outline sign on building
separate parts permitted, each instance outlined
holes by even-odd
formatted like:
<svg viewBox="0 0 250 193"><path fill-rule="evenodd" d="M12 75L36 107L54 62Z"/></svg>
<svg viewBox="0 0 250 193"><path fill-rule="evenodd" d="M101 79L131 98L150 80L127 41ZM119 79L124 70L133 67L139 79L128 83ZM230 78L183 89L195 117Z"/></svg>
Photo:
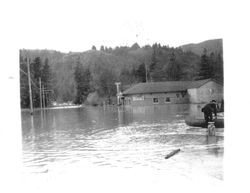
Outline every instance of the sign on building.
<svg viewBox="0 0 250 193"><path fill-rule="evenodd" d="M144 100L144 96L133 96L132 99L134 101L140 101Z"/></svg>

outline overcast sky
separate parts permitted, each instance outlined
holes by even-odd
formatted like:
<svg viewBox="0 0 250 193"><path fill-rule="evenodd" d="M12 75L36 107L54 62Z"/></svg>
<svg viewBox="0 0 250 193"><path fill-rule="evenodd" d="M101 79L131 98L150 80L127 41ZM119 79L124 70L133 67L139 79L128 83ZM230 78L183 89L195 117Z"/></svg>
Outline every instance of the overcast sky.
<svg viewBox="0 0 250 193"><path fill-rule="evenodd" d="M223 4L216 1L180 1L176 0L172 1L137 1L133 0L119 1L112 0L98 1L94 0L88 1L48 1L45 0L38 3L34 1L21 1L13 8L17 13L17 23L19 48L38 49L53 49L65 52L72 51L84 51L89 49L94 45L99 49L101 45L113 47L126 45L130 46L137 41L140 45L151 44L157 42L162 44L176 47L188 43L197 43L205 40L217 38L222 38L223 16L222 14Z"/></svg>

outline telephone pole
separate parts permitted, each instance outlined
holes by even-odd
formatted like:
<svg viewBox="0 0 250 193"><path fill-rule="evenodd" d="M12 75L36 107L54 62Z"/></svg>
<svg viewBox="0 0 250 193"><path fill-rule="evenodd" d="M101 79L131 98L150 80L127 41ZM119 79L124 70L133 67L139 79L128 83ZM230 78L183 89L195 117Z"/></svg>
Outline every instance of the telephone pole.
<svg viewBox="0 0 250 193"><path fill-rule="evenodd" d="M147 68L146 59L144 60L145 68L146 78L146 82L148 82L148 75Z"/></svg>
<svg viewBox="0 0 250 193"><path fill-rule="evenodd" d="M39 83L40 97L40 108L42 111L42 89L41 78L39 78Z"/></svg>
<svg viewBox="0 0 250 193"><path fill-rule="evenodd" d="M33 107L32 94L31 85L30 70L29 62L29 58L27 56L27 63L28 73L28 77L29 91L30 105L30 114L33 115Z"/></svg>
<svg viewBox="0 0 250 193"><path fill-rule="evenodd" d="M42 93L43 97L43 108L45 108L45 98L44 85L42 89L43 95Z"/></svg>
<svg viewBox="0 0 250 193"><path fill-rule="evenodd" d="M120 97L121 92L120 87L121 82L115 82L115 84L117 88L117 105L120 105L120 99L121 95Z"/></svg>

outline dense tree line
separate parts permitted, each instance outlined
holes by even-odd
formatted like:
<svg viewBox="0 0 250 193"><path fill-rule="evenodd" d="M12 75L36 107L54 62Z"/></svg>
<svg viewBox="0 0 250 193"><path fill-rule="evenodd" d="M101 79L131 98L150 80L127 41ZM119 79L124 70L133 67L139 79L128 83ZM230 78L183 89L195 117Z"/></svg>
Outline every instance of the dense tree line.
<svg viewBox="0 0 250 193"><path fill-rule="evenodd" d="M31 71L32 77L37 85L40 76L47 89L53 90L55 98L58 102L72 101L77 104L88 102L92 104L98 104L105 100L110 101L112 97L116 97L116 89L115 82L121 82L123 89L127 88L132 85L140 82L161 81L195 80L199 79L214 78L223 79L223 65L222 52L207 52L205 48L201 56L189 51L184 52L181 48L173 48L155 43L156 44L141 47L136 43L130 47L124 46L112 48L104 46L101 46L99 51L94 45L89 51L83 52L71 52L67 54L60 54L57 52L41 52L43 56L41 60L39 53L33 54L31 65ZM23 108L29 106L29 101L27 83L27 76L23 73L20 74L21 82L21 104ZM27 73L26 59L22 53L20 55L20 69ZM33 86L34 97L33 98L35 106L39 106L39 96L36 88ZM32 50L28 53L32 55ZM56 59L52 57L55 54Z"/></svg>
<svg viewBox="0 0 250 193"><path fill-rule="evenodd" d="M219 79L223 81L223 62L222 58L221 53L216 54L213 52L209 55L208 56L207 51L208 50L204 49L200 61L199 66L200 64L200 68L198 72L198 77L197 75L196 79L203 79L212 78Z"/></svg>
<svg viewBox="0 0 250 193"><path fill-rule="evenodd" d="M40 107L40 81L41 79L41 84L44 91L45 100L44 101L44 106L49 106L52 101L53 92L52 87L52 73L50 68L48 59L46 59L43 63L40 57L35 57L33 60L29 61L30 73L31 85L32 97L33 105L36 109L36 107ZM28 108L30 105L29 91L28 76L28 60L22 56L20 54L20 85L21 107L24 108Z"/></svg>

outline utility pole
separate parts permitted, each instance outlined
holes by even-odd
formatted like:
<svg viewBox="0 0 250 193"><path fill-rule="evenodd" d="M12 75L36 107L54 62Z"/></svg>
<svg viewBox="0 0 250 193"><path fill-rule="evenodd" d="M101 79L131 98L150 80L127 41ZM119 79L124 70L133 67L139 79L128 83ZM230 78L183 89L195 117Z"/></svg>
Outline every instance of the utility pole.
<svg viewBox="0 0 250 193"><path fill-rule="evenodd" d="M45 98L44 85L42 89L43 93L43 106L45 109Z"/></svg>
<svg viewBox="0 0 250 193"><path fill-rule="evenodd" d="M30 70L29 62L29 58L27 56L27 61L28 75L29 90L30 105L30 114L33 115L33 107L32 94L31 85Z"/></svg>
<svg viewBox="0 0 250 193"><path fill-rule="evenodd" d="M148 82L148 74L147 70L146 59L144 60L145 68L146 78L146 82Z"/></svg>
<svg viewBox="0 0 250 193"><path fill-rule="evenodd" d="M121 82L115 82L115 84L117 88L117 105L120 105L120 96L121 98L120 94L121 96L120 86Z"/></svg>
<svg viewBox="0 0 250 193"><path fill-rule="evenodd" d="M42 105L42 89L41 78L39 78L39 83L40 97L40 107L41 111L43 106Z"/></svg>

